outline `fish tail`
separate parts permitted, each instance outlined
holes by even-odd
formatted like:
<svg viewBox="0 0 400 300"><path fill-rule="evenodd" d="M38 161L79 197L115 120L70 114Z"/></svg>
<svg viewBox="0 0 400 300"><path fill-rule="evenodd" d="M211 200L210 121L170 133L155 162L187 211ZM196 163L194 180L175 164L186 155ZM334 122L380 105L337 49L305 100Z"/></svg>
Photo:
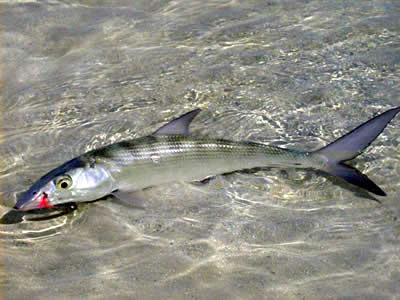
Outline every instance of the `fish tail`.
<svg viewBox="0 0 400 300"><path fill-rule="evenodd" d="M322 170L332 175L339 177L352 184L362 188L374 194L381 196L386 196L385 192L364 174L355 168L344 163L356 157L364 151L380 134L388 124L400 111L400 106L389 110L369 120L335 141L324 147L312 153L312 157L316 158L323 163Z"/></svg>

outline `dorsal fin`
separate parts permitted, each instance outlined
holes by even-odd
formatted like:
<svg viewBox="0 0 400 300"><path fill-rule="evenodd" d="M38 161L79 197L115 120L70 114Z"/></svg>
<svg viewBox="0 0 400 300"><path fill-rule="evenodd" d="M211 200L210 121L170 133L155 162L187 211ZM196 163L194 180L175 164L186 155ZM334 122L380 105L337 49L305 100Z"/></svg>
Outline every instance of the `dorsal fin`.
<svg viewBox="0 0 400 300"><path fill-rule="evenodd" d="M189 126L191 122L195 117L201 110L202 109L196 109L194 110L189 112L169 122L165 125L160 128L152 134L153 136L168 135L189 135Z"/></svg>

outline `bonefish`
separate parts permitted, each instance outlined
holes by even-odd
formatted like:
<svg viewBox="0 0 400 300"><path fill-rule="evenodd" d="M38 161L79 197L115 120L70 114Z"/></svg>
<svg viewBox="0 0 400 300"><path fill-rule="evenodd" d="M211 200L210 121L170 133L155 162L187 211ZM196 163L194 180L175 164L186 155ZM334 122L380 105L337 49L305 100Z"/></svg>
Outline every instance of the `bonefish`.
<svg viewBox="0 0 400 300"><path fill-rule="evenodd" d="M200 138L189 136L189 126L191 122L200 111L200 109L193 110L171 121L157 130L151 135L131 140L118 142L83 154L65 163L46 174L37 181L18 198L15 209L26 210L45 208L53 208L57 205L73 202L84 202L96 200L110 194L126 200L132 192L156 185L176 181L189 181L200 180L214 175L258 167L303 168L320 170L343 179L376 195L385 196L385 192L364 174L345 163L359 155L373 142L400 110L400 106L389 110L371 119L325 147L312 152L306 152L246 141L238 142L222 139Z"/></svg>

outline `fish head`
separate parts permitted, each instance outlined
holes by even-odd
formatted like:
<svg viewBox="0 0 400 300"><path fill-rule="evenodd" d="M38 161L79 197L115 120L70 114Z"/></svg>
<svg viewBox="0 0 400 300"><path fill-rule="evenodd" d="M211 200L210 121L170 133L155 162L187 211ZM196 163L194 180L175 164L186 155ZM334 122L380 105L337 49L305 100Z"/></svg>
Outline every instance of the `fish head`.
<svg viewBox="0 0 400 300"><path fill-rule="evenodd" d="M108 170L101 165L80 158L76 158L67 162L43 176L31 186L28 190L21 194L14 208L25 211L29 210L46 208L50 209L55 207L56 205L73 202L81 202L92 201L103 197L111 193L113 189L113 182Z"/></svg>

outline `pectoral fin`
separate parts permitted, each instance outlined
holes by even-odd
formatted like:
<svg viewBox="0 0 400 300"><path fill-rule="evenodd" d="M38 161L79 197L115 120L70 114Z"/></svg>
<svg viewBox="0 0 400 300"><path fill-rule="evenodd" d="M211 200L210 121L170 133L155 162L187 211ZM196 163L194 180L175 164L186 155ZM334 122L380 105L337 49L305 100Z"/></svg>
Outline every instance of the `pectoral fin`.
<svg viewBox="0 0 400 300"><path fill-rule="evenodd" d="M145 206L145 202L142 191L125 191L117 190L111 193L111 194L122 203L125 205L132 207L144 209L146 205Z"/></svg>

